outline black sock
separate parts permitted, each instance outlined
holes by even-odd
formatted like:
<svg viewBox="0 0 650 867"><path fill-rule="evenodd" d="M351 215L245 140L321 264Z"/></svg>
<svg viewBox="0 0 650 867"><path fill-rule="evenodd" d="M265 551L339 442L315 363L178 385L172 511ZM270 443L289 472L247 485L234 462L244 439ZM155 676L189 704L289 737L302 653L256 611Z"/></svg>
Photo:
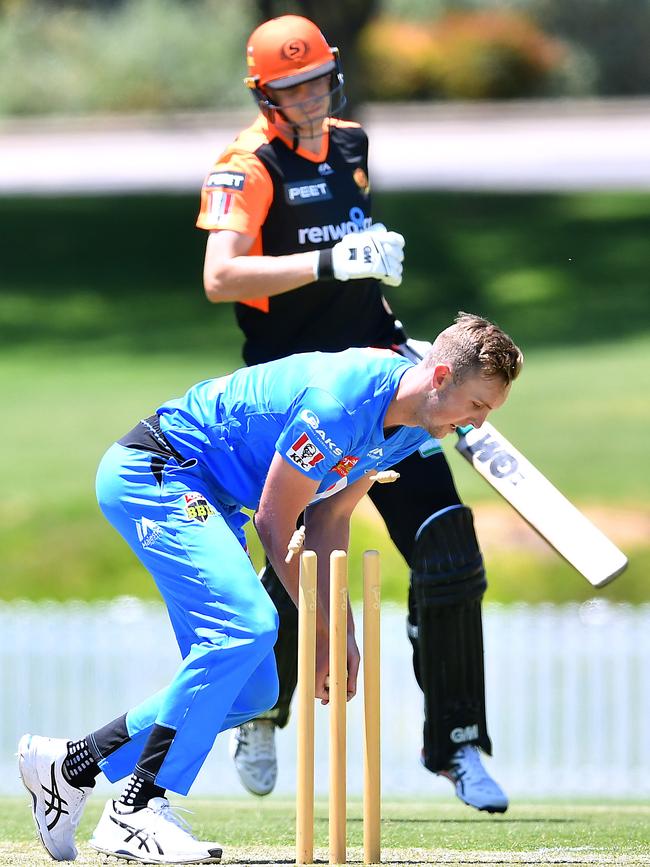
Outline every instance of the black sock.
<svg viewBox="0 0 650 867"><path fill-rule="evenodd" d="M128 730L126 723L126 714L124 714L100 728L90 733L86 738L90 752L98 763L102 759L107 757L130 741Z"/></svg>
<svg viewBox="0 0 650 867"><path fill-rule="evenodd" d="M78 788L82 787L95 787L95 778L100 773L100 769L89 749L87 741L83 739L76 741L69 741L68 746L68 751L62 767L63 776L70 784Z"/></svg>
<svg viewBox="0 0 650 867"><path fill-rule="evenodd" d="M135 771L131 776L118 801L118 804L136 809L146 807L150 799L157 797L164 797L166 790L147 780Z"/></svg>
<svg viewBox="0 0 650 867"><path fill-rule="evenodd" d="M125 789L119 799L118 804L137 809L147 806L150 799L157 797L164 797L165 789L158 786L154 782L158 773L171 746L176 733L175 729L157 724L153 724L139 759Z"/></svg>

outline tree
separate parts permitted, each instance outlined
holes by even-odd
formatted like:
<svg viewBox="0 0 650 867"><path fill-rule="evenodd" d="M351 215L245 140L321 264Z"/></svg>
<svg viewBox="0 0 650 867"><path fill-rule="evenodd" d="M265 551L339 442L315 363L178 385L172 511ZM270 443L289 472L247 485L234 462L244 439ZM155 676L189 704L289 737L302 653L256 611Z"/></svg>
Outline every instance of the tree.
<svg viewBox="0 0 650 867"><path fill-rule="evenodd" d="M598 71L597 91L601 96L650 94L650 0L592 0L588 3L568 3L564 0L537 0L534 8L541 23L549 31L573 42L589 53L594 60Z"/></svg>

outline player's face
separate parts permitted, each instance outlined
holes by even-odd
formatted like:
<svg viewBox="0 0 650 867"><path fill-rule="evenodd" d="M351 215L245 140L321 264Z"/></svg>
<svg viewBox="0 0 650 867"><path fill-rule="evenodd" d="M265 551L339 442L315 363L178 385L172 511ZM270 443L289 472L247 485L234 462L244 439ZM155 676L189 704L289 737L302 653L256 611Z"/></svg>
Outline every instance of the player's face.
<svg viewBox="0 0 650 867"><path fill-rule="evenodd" d="M269 94L273 102L281 108L283 114L289 122L301 129L310 130L315 121L320 121L328 116L330 104L331 75L328 74L295 86L278 90L269 89Z"/></svg>
<svg viewBox="0 0 650 867"><path fill-rule="evenodd" d="M499 377L486 378L477 373L469 376L456 385L453 381L449 371L440 383L434 383L434 388L427 395L423 408L420 426L424 427L433 437L441 438L452 432L458 427L471 425L478 429L491 411L503 405L509 393L510 387Z"/></svg>

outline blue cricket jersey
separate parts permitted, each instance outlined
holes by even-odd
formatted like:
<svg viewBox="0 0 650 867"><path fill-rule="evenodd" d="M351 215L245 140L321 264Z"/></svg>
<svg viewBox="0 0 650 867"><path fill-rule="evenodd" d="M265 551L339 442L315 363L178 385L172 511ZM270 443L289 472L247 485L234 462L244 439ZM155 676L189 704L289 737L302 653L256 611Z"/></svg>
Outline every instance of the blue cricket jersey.
<svg viewBox="0 0 650 867"><path fill-rule="evenodd" d="M401 378L412 362L386 349L351 349L336 353L309 352L238 370L232 374L202 382L191 388L182 398L168 401L158 408L161 429L169 442L185 459L194 458L213 480L223 501L256 509L274 453L278 453L303 474L320 482L314 500L329 496L364 476L366 472L389 468L418 449L431 437L420 427L397 427L386 439L383 428L384 416Z"/></svg>

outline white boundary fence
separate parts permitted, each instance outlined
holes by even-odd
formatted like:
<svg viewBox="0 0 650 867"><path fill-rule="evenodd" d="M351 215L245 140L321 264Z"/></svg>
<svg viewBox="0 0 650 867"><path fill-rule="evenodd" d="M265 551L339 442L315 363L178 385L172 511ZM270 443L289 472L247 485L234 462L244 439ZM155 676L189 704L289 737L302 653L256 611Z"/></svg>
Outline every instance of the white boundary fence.
<svg viewBox="0 0 650 867"><path fill-rule="evenodd" d="M650 716L650 605L635 607L596 601L580 606L485 606L485 631L488 719L496 757L487 764L511 795L639 797L650 796L650 744L645 725ZM158 604L123 598L107 604L57 603L0 603L0 794L20 793L14 753L19 736L26 731L63 737L80 736L103 724L166 683L177 662L177 651L164 609ZM422 721L421 696L414 680L402 609L387 605L382 612L382 756L383 788L386 795L449 795L449 783L427 773L418 763ZM193 790L193 794L234 796L243 793L228 756L228 735L220 736ZM349 791L355 795L361 791L361 705L359 697L349 705ZM295 776L295 730L293 722L277 736L280 770L276 793L293 795ZM317 788L322 794L327 784L327 711L317 705Z"/></svg>

